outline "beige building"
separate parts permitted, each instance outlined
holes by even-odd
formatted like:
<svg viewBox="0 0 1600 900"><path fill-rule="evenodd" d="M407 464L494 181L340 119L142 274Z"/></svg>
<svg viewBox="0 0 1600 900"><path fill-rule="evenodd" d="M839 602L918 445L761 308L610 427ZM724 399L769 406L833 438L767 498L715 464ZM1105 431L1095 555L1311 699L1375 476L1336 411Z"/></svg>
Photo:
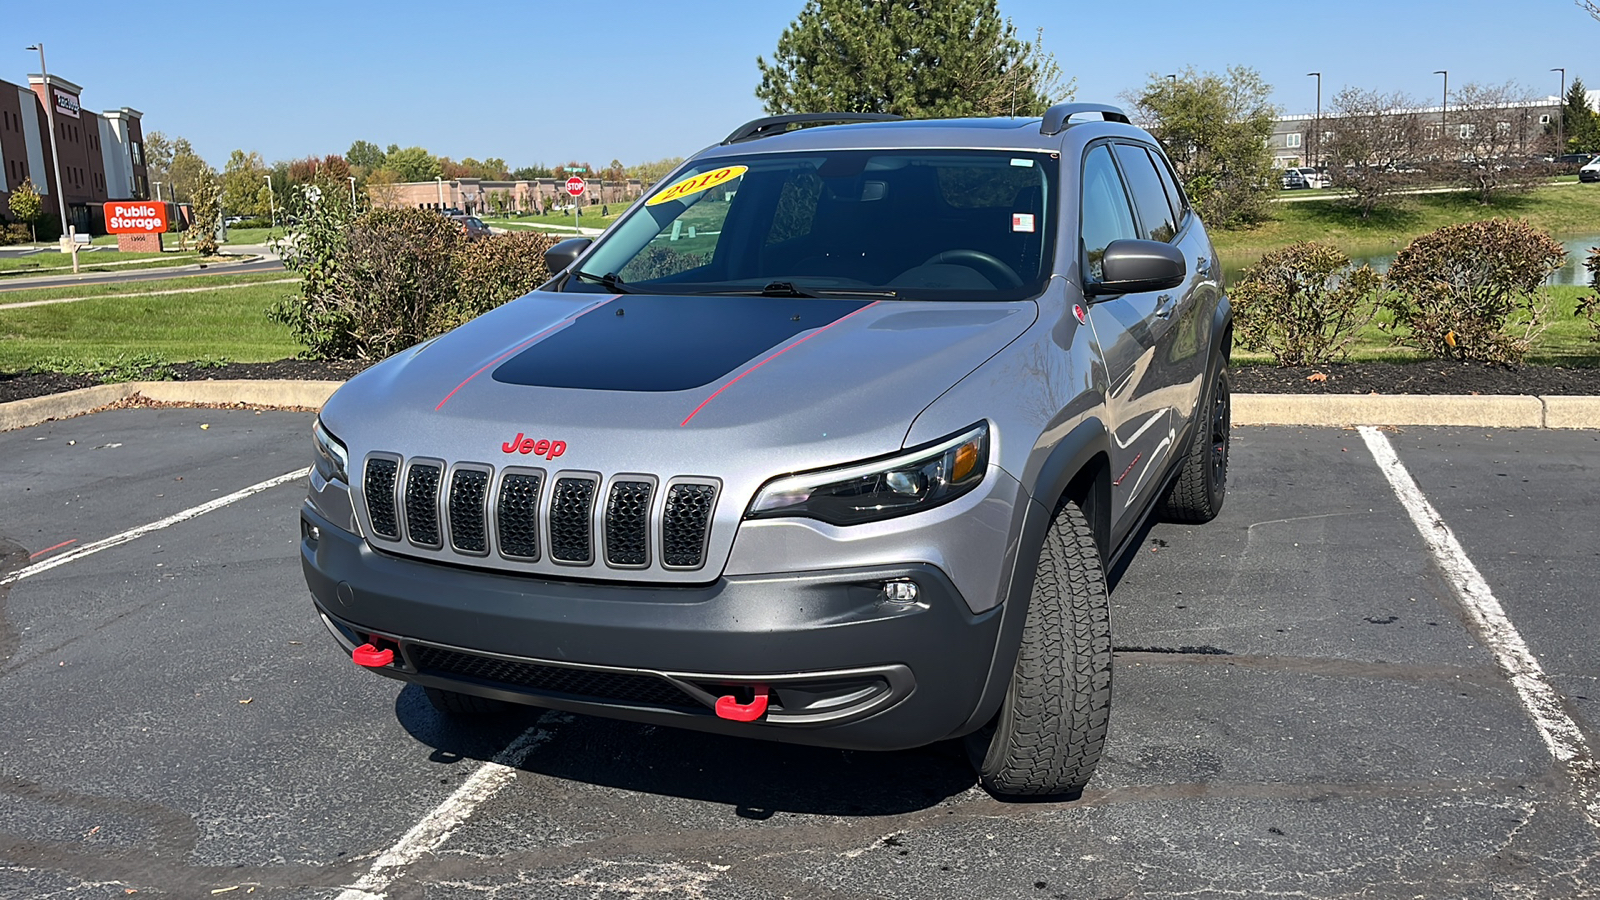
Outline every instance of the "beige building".
<svg viewBox="0 0 1600 900"><path fill-rule="evenodd" d="M512 181L492 181L469 177L368 187L374 206L393 208L422 208L459 211L471 215L491 215L513 213L535 213L570 207L572 199L565 190L566 178L547 178ZM580 206L624 207L642 194L643 186L639 180L607 181L588 179L586 191L576 199Z"/></svg>

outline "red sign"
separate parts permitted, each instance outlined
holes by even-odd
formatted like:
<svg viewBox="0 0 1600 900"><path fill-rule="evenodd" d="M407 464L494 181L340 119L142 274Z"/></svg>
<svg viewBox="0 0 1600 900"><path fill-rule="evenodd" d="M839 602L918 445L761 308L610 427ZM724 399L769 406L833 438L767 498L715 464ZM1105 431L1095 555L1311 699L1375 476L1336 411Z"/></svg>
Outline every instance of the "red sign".
<svg viewBox="0 0 1600 900"><path fill-rule="evenodd" d="M107 234L152 234L165 233L170 229L166 204L148 201L113 201L104 204L104 215Z"/></svg>
<svg viewBox="0 0 1600 900"><path fill-rule="evenodd" d="M582 194L586 187L585 181L581 177L573 176L568 179L565 184L565 189L571 196L576 197Z"/></svg>

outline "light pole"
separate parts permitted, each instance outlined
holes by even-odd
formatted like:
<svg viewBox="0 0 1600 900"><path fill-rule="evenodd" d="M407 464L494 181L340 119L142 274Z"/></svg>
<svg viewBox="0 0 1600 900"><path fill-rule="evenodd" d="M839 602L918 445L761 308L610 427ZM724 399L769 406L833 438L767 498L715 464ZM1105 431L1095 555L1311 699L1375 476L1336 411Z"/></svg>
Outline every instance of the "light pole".
<svg viewBox="0 0 1600 900"><path fill-rule="evenodd" d="M1314 122L1315 148L1316 165L1322 165L1320 117L1321 97L1321 77L1322 73L1318 72L1307 73L1307 77L1315 76L1317 87L1316 114Z"/></svg>
<svg viewBox="0 0 1600 900"><path fill-rule="evenodd" d="M160 188L163 182L157 181L153 182L155 190L155 201L159 203L161 198L160 197Z"/></svg>
<svg viewBox="0 0 1600 900"><path fill-rule="evenodd" d="M272 229L276 229L275 195L272 186L271 174L263 175L269 195L269 204L270 224Z"/></svg>
<svg viewBox="0 0 1600 900"><path fill-rule="evenodd" d="M1561 91L1558 97L1557 117L1556 118L1558 134L1557 148L1554 155L1559 156L1565 152L1564 133L1565 89L1565 67L1557 67L1549 70L1561 73Z"/></svg>
<svg viewBox="0 0 1600 900"><path fill-rule="evenodd" d="M1447 123L1446 114L1448 99L1448 70L1437 70L1432 74L1440 74L1444 76L1441 109L1441 140L1445 139L1445 132L1447 128Z"/></svg>
<svg viewBox="0 0 1600 900"><path fill-rule="evenodd" d="M60 223L64 235L70 235L75 229L69 231L59 159L58 148L59 136L56 132L56 124L54 116L54 101L46 67L43 42L24 48L29 51L38 50L41 63L41 75L45 89L45 105L48 126L51 136L51 148Z"/></svg>
<svg viewBox="0 0 1600 900"><path fill-rule="evenodd" d="M442 213L444 209L443 201L442 182L442 176L435 176L437 196L437 206L440 212Z"/></svg>
<svg viewBox="0 0 1600 900"><path fill-rule="evenodd" d="M352 175L353 176L347 176L350 183L351 199L352 208L350 212L354 215L357 203L356 184L356 177Z"/></svg>

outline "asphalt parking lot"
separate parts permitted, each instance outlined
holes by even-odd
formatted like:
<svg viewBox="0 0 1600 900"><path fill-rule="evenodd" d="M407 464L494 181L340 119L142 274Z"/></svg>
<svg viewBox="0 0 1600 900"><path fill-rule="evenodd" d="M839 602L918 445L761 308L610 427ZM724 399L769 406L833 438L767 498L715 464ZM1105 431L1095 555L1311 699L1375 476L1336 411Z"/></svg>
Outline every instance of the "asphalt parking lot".
<svg viewBox="0 0 1600 900"><path fill-rule="evenodd" d="M338 651L313 613L295 555L302 480L265 485L308 465L310 413L128 408L0 434L0 897L218 896L447 898L1376 897L1600 897L1594 756L1600 733L1600 618L1593 613L1600 559L1600 431L1236 428L1229 500L1220 519L1204 527L1153 526L1113 591L1116 693L1108 754L1091 788L1076 803L1000 803L976 788L965 764L941 749L874 755L780 746L537 711L492 726L466 727L438 717L418 690L358 670ZM1438 522L1419 526L1374 456L1388 446L1458 545L1441 544Z"/></svg>

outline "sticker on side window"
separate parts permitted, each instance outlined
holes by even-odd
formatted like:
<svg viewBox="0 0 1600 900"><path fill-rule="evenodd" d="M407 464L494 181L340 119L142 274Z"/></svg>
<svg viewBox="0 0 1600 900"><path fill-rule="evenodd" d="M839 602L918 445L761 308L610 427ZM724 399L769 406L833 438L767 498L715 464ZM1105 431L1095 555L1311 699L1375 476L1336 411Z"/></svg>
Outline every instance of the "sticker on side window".
<svg viewBox="0 0 1600 900"><path fill-rule="evenodd" d="M1016 167L1034 167L1034 160L1026 158L1010 158L1010 165Z"/></svg>
<svg viewBox="0 0 1600 900"><path fill-rule="evenodd" d="M1033 214L1021 213L1014 213L1012 216L1012 232L1026 232L1031 233L1035 231L1035 217Z"/></svg>
<svg viewBox="0 0 1600 900"><path fill-rule="evenodd" d="M682 199L728 182L747 171L747 166L737 165L716 169L680 180L652 197L645 203L647 207Z"/></svg>

